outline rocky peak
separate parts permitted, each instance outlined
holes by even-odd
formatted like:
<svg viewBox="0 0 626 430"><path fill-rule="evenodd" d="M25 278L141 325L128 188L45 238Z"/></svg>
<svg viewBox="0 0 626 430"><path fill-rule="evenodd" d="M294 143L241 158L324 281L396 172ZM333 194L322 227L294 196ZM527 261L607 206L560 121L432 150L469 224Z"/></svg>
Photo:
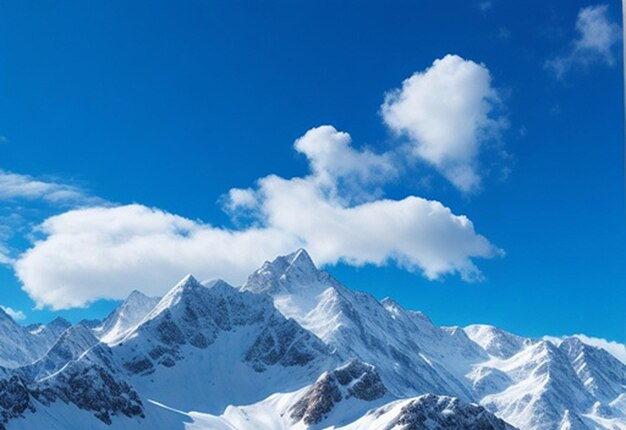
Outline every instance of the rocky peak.
<svg viewBox="0 0 626 430"><path fill-rule="evenodd" d="M323 373L318 379L290 409L292 419L297 422L301 420L308 425L316 424L322 421L338 403L345 399L353 397L360 400L369 402L382 398L388 392L374 366L357 360L353 360L330 372Z"/></svg>
<svg viewBox="0 0 626 430"><path fill-rule="evenodd" d="M45 326L49 327L60 328L64 330L70 327L71 323L65 319L61 317L58 317L54 319L53 320Z"/></svg>
<svg viewBox="0 0 626 430"><path fill-rule="evenodd" d="M188 291L204 287L192 274L187 274L174 288L172 291Z"/></svg>
<svg viewBox="0 0 626 430"><path fill-rule="evenodd" d="M309 255L303 248L285 256L279 256L270 262L266 261L263 266L254 272L248 279L242 288L246 290L257 292L264 292L273 295L288 293L295 293L301 291L307 293L319 293L329 286L338 284L330 275L318 269Z"/></svg>
<svg viewBox="0 0 626 430"><path fill-rule="evenodd" d="M470 429L493 430L514 430L515 428L490 413L482 406L466 403L455 397L441 396L426 394L408 402L401 410L393 424L403 429L411 429L434 428L443 430Z"/></svg>
<svg viewBox="0 0 626 430"><path fill-rule="evenodd" d="M626 366L605 350L584 343L579 339L575 337L570 337L565 339L560 343L558 348L565 353L580 380L588 391L592 393L595 397L605 401L611 401L624 392L624 388L626 385Z"/></svg>
<svg viewBox="0 0 626 430"><path fill-rule="evenodd" d="M312 259L305 249L300 248L295 252L284 257L289 263L285 271L286 272L292 271L311 272L317 272L318 270Z"/></svg>
<svg viewBox="0 0 626 430"><path fill-rule="evenodd" d="M153 309L160 300L158 297L150 297L137 290L133 290L129 295L126 300L107 317L100 326L95 328L93 332L97 333L102 341L108 344L113 344L121 340L127 332L140 323L143 318Z"/></svg>

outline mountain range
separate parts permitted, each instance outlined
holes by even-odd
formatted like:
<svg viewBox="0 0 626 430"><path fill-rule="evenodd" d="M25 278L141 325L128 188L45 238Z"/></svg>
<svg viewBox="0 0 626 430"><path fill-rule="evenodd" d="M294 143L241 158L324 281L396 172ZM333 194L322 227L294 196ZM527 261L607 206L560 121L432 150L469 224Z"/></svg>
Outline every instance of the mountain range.
<svg viewBox="0 0 626 430"><path fill-rule="evenodd" d="M83 321L74 325L60 318L44 325L20 326L0 309L0 429L49 429L53 430L118 429L192 430L209 429L495 429L561 430L626 429L626 365L605 350L586 344L574 336L557 342L518 336L492 326L438 327L424 313L408 310L389 298L380 301L366 293L347 288L323 270L319 270L304 249L262 264L242 286L232 286L221 280L200 282L188 274L163 297L148 297L136 290L103 321Z"/></svg>

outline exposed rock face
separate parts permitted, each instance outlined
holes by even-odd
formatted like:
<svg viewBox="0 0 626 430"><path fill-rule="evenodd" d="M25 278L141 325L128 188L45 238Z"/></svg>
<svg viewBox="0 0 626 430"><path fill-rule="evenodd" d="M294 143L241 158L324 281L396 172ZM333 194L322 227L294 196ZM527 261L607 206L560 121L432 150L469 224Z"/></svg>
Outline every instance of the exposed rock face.
<svg viewBox="0 0 626 430"><path fill-rule="evenodd" d="M319 379L291 409L291 417L296 421L302 420L304 423L309 425L319 423L332 410L336 403L340 402L342 399L341 391L334 377L327 373Z"/></svg>
<svg viewBox="0 0 626 430"><path fill-rule="evenodd" d="M352 396L361 400L372 401L382 397L386 394L387 390L383 384L374 366L357 360L352 360L351 362L333 371L333 375L341 386L347 387L348 396Z"/></svg>
<svg viewBox="0 0 626 430"><path fill-rule="evenodd" d="M465 399L471 399L471 393L456 375L451 374L424 357L423 348L453 343L458 347L435 351L438 358L455 362L458 357L464 362L474 359L486 359L486 354L460 330L456 336L435 326L422 315L409 313L391 300L380 302L368 294L350 290L342 285L325 271L317 269L306 251L300 250L292 254L280 257L266 263L249 277L242 290L269 294L280 312L293 319L333 348L344 361L356 358L374 365L389 391L399 397L410 397L422 392L453 393Z"/></svg>
<svg viewBox="0 0 626 430"><path fill-rule="evenodd" d="M7 423L12 419L22 417L26 411L35 412L35 407L33 403L30 391L24 382L18 376L14 376L8 379L4 379L0 380L0 429L4 430Z"/></svg>
<svg viewBox="0 0 626 430"><path fill-rule="evenodd" d="M147 427L162 430L183 427L178 411L195 411L213 428L248 430L312 426L316 428L359 429L512 429L502 419L525 430L579 430L621 428L626 424L626 366L608 352L572 338L549 341L519 337L492 326L437 327L422 313L405 310L396 302L349 290L323 271L318 270L304 249L264 264L238 289L218 280L201 284L189 275L160 300L135 292L103 323L84 322L72 326L60 318L46 325L21 326L0 310L0 416L0 429L14 424L21 429L41 428L41 420L58 420L60 428L99 428L109 423L111 430ZM167 407L142 404L138 393ZM176 414L172 421L164 422L161 408ZM71 421L75 415L86 421L77 427Z"/></svg>
<svg viewBox="0 0 626 430"><path fill-rule="evenodd" d="M465 403L457 398L427 394L413 400L403 407L395 423L396 427L403 430L420 430L424 429L445 430L471 429L476 430L513 430L514 428L502 420L497 418L481 406Z"/></svg>
<svg viewBox="0 0 626 430"><path fill-rule="evenodd" d="M305 393L291 408L291 417L296 421L302 420L306 425L316 424L322 421L334 407L338 403L345 398L353 397L365 401L372 401L383 397L387 392L375 368L369 364L354 360L330 372L324 373L313 386L308 389Z"/></svg>
<svg viewBox="0 0 626 430"><path fill-rule="evenodd" d="M41 403L48 404L59 400L67 403L71 403L82 409L93 412L96 417L107 424L111 424L111 416L121 414L128 417L137 416L143 417L143 406L139 396L128 383L116 377L105 369L96 365L86 365L81 362L74 362L65 370L37 385L34 391L35 396Z"/></svg>
<svg viewBox="0 0 626 430"><path fill-rule="evenodd" d="M329 354L330 349L311 333L305 330L294 321L287 319L275 309L270 298L266 296L237 290L221 280L202 285L189 275L161 300L143 322L131 332L136 335L117 346L117 350L124 351L129 358L124 360L124 366L130 373L147 375L155 371L155 366L171 367L184 358L182 347L186 345L199 349L209 348L220 335L248 327L257 327L256 334L242 359L259 373L274 365L291 366L307 364L317 356Z"/></svg>
<svg viewBox="0 0 626 430"><path fill-rule="evenodd" d="M72 404L81 409L92 412L96 418L105 423L110 425L112 416L122 414L128 417L139 416L143 417L143 406L138 394L125 382L121 380L102 367L88 363L80 362L71 362L60 372L40 382L33 381L28 382L18 376L0 380L0 429L4 429L6 424L13 419L22 417L29 412L33 413L37 411L35 400L44 407L60 401L67 404Z"/></svg>
<svg viewBox="0 0 626 430"><path fill-rule="evenodd" d="M271 317L272 319L258 336L253 344L245 355L245 360L251 363L254 369L260 372L265 370L269 366L277 364L284 366L301 366L307 364L320 354L326 354L330 351L313 335L305 331L293 320L285 320L281 317Z"/></svg>

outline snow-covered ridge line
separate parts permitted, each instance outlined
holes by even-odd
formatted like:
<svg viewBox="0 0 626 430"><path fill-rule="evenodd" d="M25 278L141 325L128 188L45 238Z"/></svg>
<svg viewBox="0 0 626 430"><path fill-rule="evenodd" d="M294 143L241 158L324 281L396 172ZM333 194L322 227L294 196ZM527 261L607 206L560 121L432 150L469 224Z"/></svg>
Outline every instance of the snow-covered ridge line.
<svg viewBox="0 0 626 430"><path fill-rule="evenodd" d="M419 428L429 422L432 428L530 429L626 429L626 366L606 351L569 337L557 343L517 336L493 326L437 327L424 313L407 310L390 298L378 301L370 295L344 287L328 273L318 269L305 249L266 262L239 288L220 280L201 283L189 274L161 298L150 298L136 291L101 323L85 322L71 327L64 321L24 328L0 313L0 326L7 334L0 346L0 396L1 428L16 429L36 428L46 416L64 430L90 428L101 429L300 429L309 428L386 429Z"/></svg>

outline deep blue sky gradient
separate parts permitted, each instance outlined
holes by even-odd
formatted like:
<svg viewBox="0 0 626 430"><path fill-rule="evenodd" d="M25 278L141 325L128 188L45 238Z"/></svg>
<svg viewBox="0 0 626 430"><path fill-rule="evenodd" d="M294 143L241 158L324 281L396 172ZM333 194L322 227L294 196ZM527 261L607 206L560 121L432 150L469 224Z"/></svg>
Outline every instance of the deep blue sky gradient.
<svg viewBox="0 0 626 430"><path fill-rule="evenodd" d="M592 3L569 0L512 2L495 0L487 11L473 1L272 1L260 2L228 1L6 1L0 4L0 134L8 140L0 146L0 169L78 184L107 200L120 203L136 202L216 225L230 225L217 201L229 188L251 186L257 178L273 173L287 178L307 173L306 160L292 149L293 141L311 127L327 123L351 134L355 144L383 151L394 141L380 119L379 109L386 91L398 87L402 80L450 52L486 65L502 95L510 126L501 139L512 171L505 181L497 170L487 172L482 193L464 197L428 166L418 165L413 173L388 189L388 197L400 198L410 194L436 199L473 220L477 231L506 251L505 257L477 262L487 280L470 285L453 276L434 282L392 267L329 267L329 271L350 287L370 292L379 298L391 296L408 308L423 310L439 325L494 324L519 334L532 336L584 333L624 342L626 322L626 248L621 55L612 67L598 63L571 71L560 81L544 68L545 60L565 52L574 37L577 10ZM50 311L35 311L8 267L0 268L0 303L25 311L31 321L51 319ZM60 313L71 318L102 317L116 303L103 301L87 309ZM614 22L620 19L619 1L610 2L609 11ZM41 209L31 221L40 222L48 209ZM15 239L12 245L27 248L27 239ZM487 169L493 160L483 159Z"/></svg>

